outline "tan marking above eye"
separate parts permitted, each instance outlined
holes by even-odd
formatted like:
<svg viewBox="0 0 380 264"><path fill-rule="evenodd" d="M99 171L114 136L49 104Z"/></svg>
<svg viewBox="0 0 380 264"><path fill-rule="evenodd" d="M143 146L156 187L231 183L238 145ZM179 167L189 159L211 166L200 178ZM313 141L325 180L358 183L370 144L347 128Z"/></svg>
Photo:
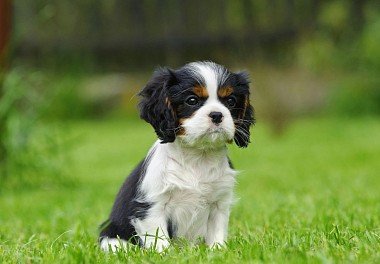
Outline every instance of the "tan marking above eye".
<svg viewBox="0 0 380 264"><path fill-rule="evenodd" d="M207 98L209 95L207 90L206 87L200 86L195 86L193 89L194 94L198 96L199 97L203 98Z"/></svg>
<svg viewBox="0 0 380 264"><path fill-rule="evenodd" d="M228 86L229 87L223 87L219 88L217 94L218 92L218 96L222 98L227 97L233 93L234 89L232 87Z"/></svg>

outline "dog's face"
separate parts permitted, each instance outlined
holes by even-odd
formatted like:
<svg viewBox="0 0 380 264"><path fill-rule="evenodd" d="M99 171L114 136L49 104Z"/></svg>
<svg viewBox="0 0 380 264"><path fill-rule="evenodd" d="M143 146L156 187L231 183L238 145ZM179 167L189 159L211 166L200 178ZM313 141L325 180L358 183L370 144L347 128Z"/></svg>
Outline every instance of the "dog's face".
<svg viewBox="0 0 380 264"><path fill-rule="evenodd" d="M176 138L186 145L195 147L210 148L221 146L234 140L239 147L246 147L250 141L249 126L254 123L253 109L249 101L249 81L246 73L232 73L223 67L211 62L197 62L188 64L177 70L161 69L157 71L149 82L140 93L142 97L140 104L141 117L153 126L162 143L173 142Z"/></svg>

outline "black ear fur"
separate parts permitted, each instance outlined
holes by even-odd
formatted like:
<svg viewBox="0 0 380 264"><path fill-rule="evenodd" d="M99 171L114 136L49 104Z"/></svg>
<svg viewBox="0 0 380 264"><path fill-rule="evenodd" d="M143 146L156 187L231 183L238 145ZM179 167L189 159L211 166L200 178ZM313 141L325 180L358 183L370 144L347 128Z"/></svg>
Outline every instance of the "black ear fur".
<svg viewBox="0 0 380 264"><path fill-rule="evenodd" d="M247 147L250 142L250 126L255 123L254 110L249 101L249 80L247 72L241 72L236 74L237 81L239 86L246 86L247 91L245 101L245 105L240 117L235 123L236 129L234 140L237 146L241 148Z"/></svg>
<svg viewBox="0 0 380 264"><path fill-rule="evenodd" d="M167 88L169 85L173 85L176 81L176 79L173 71L168 69L158 69L151 79L139 94L142 98L139 104L140 113L140 117L153 126L157 135L162 143L174 142L175 138L175 129L178 125L178 122L169 100Z"/></svg>

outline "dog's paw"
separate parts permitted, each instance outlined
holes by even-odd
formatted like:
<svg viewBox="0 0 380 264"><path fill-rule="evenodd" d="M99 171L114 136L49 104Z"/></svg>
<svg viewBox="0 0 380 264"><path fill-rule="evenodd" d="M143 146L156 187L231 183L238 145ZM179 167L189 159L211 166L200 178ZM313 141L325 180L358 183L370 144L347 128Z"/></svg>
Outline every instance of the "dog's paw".
<svg viewBox="0 0 380 264"><path fill-rule="evenodd" d="M161 240L157 241L156 246L156 251L161 253L162 252L167 248L170 246L170 242L169 241L165 239L166 240Z"/></svg>
<svg viewBox="0 0 380 264"><path fill-rule="evenodd" d="M106 237L102 239L100 243L100 247L103 251L108 252L116 252L121 250L125 250L127 247L127 241L121 239L115 238L110 238Z"/></svg>
<svg viewBox="0 0 380 264"><path fill-rule="evenodd" d="M160 253L164 251L164 250L170 246L170 242L166 239L158 238L157 239L153 238L146 241L145 246L146 248L153 249L158 252Z"/></svg>
<svg viewBox="0 0 380 264"><path fill-rule="evenodd" d="M214 242L208 245L209 247L210 248L214 250L218 250L222 249L226 247L226 245L224 241L220 242Z"/></svg>

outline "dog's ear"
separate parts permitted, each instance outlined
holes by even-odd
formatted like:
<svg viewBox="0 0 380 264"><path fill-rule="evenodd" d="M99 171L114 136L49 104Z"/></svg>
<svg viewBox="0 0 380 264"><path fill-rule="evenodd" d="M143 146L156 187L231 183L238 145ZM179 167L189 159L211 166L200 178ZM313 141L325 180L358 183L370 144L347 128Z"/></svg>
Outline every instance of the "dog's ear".
<svg viewBox="0 0 380 264"><path fill-rule="evenodd" d="M178 82L173 71L169 69L157 69L151 79L139 94L141 96L141 100L139 104L140 113L140 117L152 125L157 135L162 143L174 142L176 135L175 130L178 125L178 123L175 112L173 110L168 93L168 87Z"/></svg>
<svg viewBox="0 0 380 264"><path fill-rule="evenodd" d="M234 136L234 140L237 146L243 148L247 147L250 142L250 126L255 123L254 114L254 110L250 103L249 94L250 96L249 89L249 78L247 72L241 72L236 74L238 85L244 87L246 91L244 102L244 104L237 120L235 120L235 125L236 131Z"/></svg>

